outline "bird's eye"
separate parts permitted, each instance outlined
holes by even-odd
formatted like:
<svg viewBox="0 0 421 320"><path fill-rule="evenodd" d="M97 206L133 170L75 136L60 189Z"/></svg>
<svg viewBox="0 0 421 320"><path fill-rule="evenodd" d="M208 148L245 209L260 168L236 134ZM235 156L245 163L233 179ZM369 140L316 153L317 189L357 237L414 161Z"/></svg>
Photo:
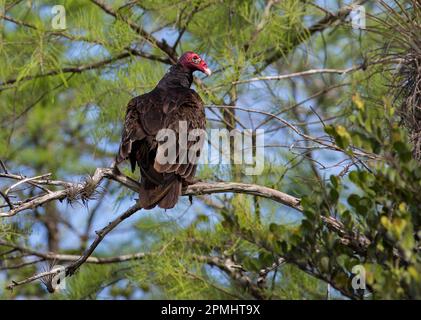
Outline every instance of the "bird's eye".
<svg viewBox="0 0 421 320"><path fill-rule="evenodd" d="M200 57L196 56L195 56L192 58L192 62L196 64L200 63L201 59Z"/></svg>

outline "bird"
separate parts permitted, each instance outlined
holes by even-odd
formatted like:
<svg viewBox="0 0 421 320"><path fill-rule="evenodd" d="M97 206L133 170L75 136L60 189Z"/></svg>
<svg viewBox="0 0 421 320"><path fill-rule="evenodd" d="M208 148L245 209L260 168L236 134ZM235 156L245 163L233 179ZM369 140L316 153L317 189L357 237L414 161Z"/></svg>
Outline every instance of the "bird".
<svg viewBox="0 0 421 320"><path fill-rule="evenodd" d="M182 188L194 183L197 165L197 161L184 161L192 154L199 158L203 143L203 134L192 141L187 141L183 149L180 142L183 137L181 128L185 127L188 133L198 130L204 131L206 127L206 119L203 101L197 92L192 89L193 73L198 71L210 76L212 72L205 61L196 53L191 50L182 54L176 64L172 65L167 72L152 91L133 98L128 102L122 133L121 143L115 161L116 166L128 159L133 173L138 166L140 170L140 180L139 201L142 208L151 209L157 206L164 209L171 209L176 205L182 192ZM159 140L159 133L163 130L172 130L176 139L170 147L174 148L176 159L175 163L162 163L159 156L163 154L164 145L168 149L169 138L165 141Z"/></svg>

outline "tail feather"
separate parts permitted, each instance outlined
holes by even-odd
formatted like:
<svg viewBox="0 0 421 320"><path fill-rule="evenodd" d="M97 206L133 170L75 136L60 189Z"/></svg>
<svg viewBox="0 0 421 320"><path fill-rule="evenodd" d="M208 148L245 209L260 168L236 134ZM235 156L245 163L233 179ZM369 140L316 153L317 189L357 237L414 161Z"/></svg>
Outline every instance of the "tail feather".
<svg viewBox="0 0 421 320"><path fill-rule="evenodd" d="M158 185L153 188L149 189L145 188L143 183L139 193L140 195L140 202L141 206L145 209L152 209L157 205L161 208L165 209L169 209L174 207L178 201L179 196L181 195L182 185L181 181L176 180L164 185Z"/></svg>
<svg viewBox="0 0 421 320"><path fill-rule="evenodd" d="M158 205L160 208L169 209L174 207L177 203L178 202L178 198L181 196L182 186L181 182L177 181L171 184L171 187L163 198L159 201Z"/></svg>

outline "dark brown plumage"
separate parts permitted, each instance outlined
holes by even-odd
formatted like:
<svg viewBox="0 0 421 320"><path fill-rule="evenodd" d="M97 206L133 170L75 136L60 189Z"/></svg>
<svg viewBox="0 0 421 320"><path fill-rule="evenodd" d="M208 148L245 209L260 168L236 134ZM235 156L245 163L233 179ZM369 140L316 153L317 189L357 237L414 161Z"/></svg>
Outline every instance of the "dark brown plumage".
<svg viewBox="0 0 421 320"><path fill-rule="evenodd" d="M178 143L180 127L179 122L185 121L188 133L194 129L205 129L206 121L203 102L198 94L190 88L193 78L192 73L197 70L210 75L210 71L204 61L195 52L187 52L181 56L176 65L172 66L154 89L150 92L134 98L128 104L119 152L116 158L117 165L126 159L130 160L132 171L139 165L141 176L140 203L144 209L150 209L156 206L167 209L175 206L182 191L182 186L187 185L192 182L196 171L196 164L191 162L183 163L181 160L195 144L195 141L187 141L187 150L180 150L177 143L176 151L177 159L176 163L161 164L156 157L158 149L164 143L157 141L156 136L161 129L174 129Z"/></svg>

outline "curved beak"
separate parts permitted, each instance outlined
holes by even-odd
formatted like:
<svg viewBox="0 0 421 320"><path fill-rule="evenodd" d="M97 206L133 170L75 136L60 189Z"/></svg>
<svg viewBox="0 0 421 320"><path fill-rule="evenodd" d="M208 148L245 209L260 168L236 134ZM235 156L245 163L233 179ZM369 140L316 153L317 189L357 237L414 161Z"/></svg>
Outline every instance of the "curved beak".
<svg viewBox="0 0 421 320"><path fill-rule="evenodd" d="M212 71L207 67L203 69L204 73L208 76L210 76L212 73Z"/></svg>

